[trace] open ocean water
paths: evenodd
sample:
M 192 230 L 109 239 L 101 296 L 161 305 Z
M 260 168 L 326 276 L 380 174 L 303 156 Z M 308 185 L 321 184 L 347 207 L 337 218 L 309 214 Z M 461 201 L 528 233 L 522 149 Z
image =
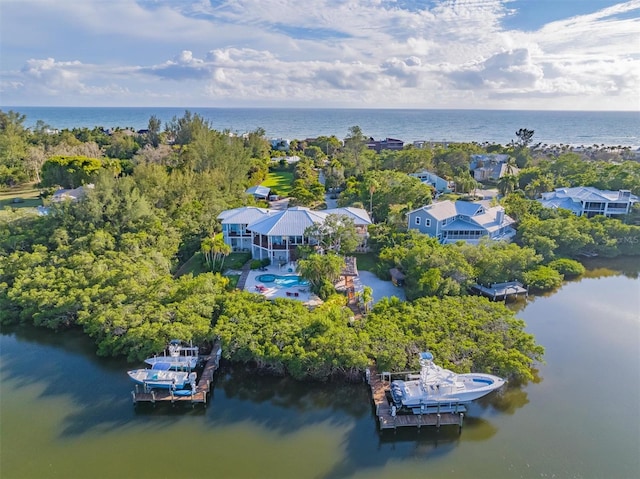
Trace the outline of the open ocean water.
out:
M 26 116 L 25 126 L 32 127 L 39 119 L 54 129 L 71 129 L 75 127 L 134 128 L 145 129 L 152 114 L 165 124 L 173 119 L 182 117 L 186 110 L 201 116 L 216 130 L 243 133 L 262 128 L 268 138 L 302 139 L 324 135 L 342 138 L 348 136 L 350 126 L 359 126 L 364 134 L 377 139 L 396 138 L 409 143 L 420 140 L 461 142 L 496 143 L 505 145 L 516 139 L 515 132 L 521 128 L 534 129 L 533 143 L 580 146 L 604 145 L 640 148 L 640 112 L 477 110 L 354 109 L 216 108 L 118 107 L 2 107 L 0 109 L 18 111 Z

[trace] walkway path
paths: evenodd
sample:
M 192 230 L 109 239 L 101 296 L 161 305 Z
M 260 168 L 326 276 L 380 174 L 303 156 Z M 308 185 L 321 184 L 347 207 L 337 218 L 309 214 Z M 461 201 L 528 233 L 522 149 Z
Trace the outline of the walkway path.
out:
M 251 269 L 251 259 L 244 264 L 242 268 L 242 272 L 237 284 L 237 288 L 241 290 L 243 290 L 250 273 Z

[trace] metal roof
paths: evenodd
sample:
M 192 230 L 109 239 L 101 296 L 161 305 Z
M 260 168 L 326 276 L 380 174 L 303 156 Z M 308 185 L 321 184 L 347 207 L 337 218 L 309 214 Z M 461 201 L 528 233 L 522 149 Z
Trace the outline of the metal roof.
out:
M 353 219 L 355 226 L 363 226 L 373 224 L 368 213 L 365 209 L 360 208 L 348 207 L 344 207 L 342 208 L 337 208 L 325 210 L 321 212 L 328 214 L 336 214 L 349 217 L 349 218 Z
M 221 220 L 221 224 L 249 224 L 257 221 L 269 215 L 274 214 L 274 211 L 268 209 L 248 206 L 250 207 L 242 207 L 224 211 L 218 215 L 217 219 Z
M 323 222 L 327 215 L 325 212 L 314 211 L 304 207 L 295 207 L 277 212 L 250 224 L 246 228 L 253 232 L 264 235 L 273 236 L 302 236 L 307 228 L 314 224 Z

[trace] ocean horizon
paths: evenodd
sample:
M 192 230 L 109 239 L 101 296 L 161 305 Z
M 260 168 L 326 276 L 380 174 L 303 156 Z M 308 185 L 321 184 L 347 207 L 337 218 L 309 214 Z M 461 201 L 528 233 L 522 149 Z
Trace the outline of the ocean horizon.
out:
M 151 116 L 155 116 L 162 121 L 163 127 L 174 119 L 182 117 L 186 111 L 196 113 L 209 122 L 210 127 L 219 131 L 228 131 L 239 134 L 263 129 L 268 138 L 300 139 L 334 135 L 341 139 L 348 135 L 350 126 L 359 126 L 364 134 L 376 139 L 395 138 L 406 142 L 427 141 L 467 142 L 508 144 L 516 139 L 515 131 L 522 128 L 534 130 L 533 144 L 584 146 L 620 146 L 635 149 L 640 146 L 640 111 L 557 111 L 535 110 L 419 109 L 343 108 L 256 108 L 148 107 L 51 107 L 1 106 L 2 111 L 14 110 L 26 116 L 25 127 L 33 127 L 40 120 L 54 130 L 101 127 L 106 129 L 121 128 L 146 129 Z

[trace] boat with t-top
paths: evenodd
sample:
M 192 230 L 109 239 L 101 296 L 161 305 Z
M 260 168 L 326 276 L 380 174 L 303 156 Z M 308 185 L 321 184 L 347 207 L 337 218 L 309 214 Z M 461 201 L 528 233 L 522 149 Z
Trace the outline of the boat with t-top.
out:
M 409 380 L 395 380 L 391 382 L 389 391 L 393 407 L 399 412 L 421 413 L 430 412 L 435 409 L 442 412 L 448 409 L 458 410 L 460 406 L 480 398 L 502 387 L 506 381 L 499 377 L 490 374 L 480 373 L 472 373 L 458 374 L 433 364 L 433 355 L 429 352 L 420 352 L 419 357 L 421 368 L 419 376 Z
M 181 371 L 171 370 L 171 364 L 167 363 L 157 362 L 150 368 L 146 368 L 131 370 L 127 372 L 130 378 L 137 384 L 145 386 L 148 389 L 166 389 L 179 390 L 189 386 L 194 390 L 197 376 L 195 372 Z
M 187 344 L 180 340 L 175 339 L 170 341 L 166 349 L 162 354 L 145 359 L 145 363 L 152 366 L 158 363 L 168 363 L 171 370 L 184 371 L 190 371 L 196 368 L 199 362 L 199 348 L 191 344 Z

